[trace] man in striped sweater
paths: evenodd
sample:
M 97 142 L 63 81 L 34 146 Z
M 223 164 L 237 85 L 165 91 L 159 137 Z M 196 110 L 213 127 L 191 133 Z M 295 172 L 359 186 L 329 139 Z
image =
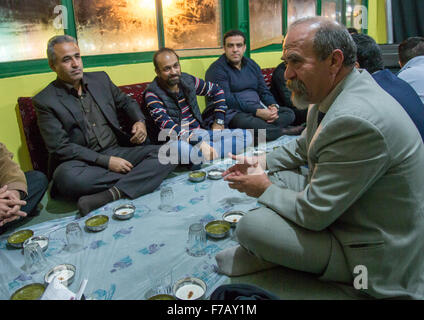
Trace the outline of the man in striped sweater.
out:
M 186 73 L 182 73 L 178 56 L 174 50 L 167 48 L 163 48 L 155 53 L 153 60 L 157 76 L 146 89 L 144 102 L 155 128 L 151 133 L 151 137 L 155 142 L 164 143 L 169 136 L 170 140 L 162 151 L 162 160 L 169 161 L 169 152 L 166 157 L 164 152 L 170 150 L 171 162 L 183 164 L 198 164 L 218 158 L 223 158 L 230 152 L 239 153 L 252 143 L 252 136 L 249 131 L 240 129 L 230 130 L 225 128 L 227 108 L 224 92 L 217 84 L 208 82 Z M 213 100 L 213 109 L 209 116 L 203 117 L 197 102 L 197 96 L 206 96 Z

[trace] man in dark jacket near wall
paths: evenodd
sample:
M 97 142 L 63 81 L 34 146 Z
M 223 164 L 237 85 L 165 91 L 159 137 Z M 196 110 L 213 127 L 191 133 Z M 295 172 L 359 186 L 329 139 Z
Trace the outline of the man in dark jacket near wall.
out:
M 79 48 L 75 39 L 69 36 L 56 36 L 49 41 L 47 52 L 50 66 L 59 77 L 32 99 L 37 113 L 38 123 L 41 133 L 49 153 L 49 170 L 53 177 L 53 188 L 66 197 L 78 199 L 79 214 L 84 215 L 110 202 L 123 198 L 133 199 L 155 190 L 163 180 L 176 167 L 170 164 L 162 165 L 158 159 L 159 147 L 146 143 L 147 132 L 143 115 L 137 102 L 126 95 L 114 85 L 106 73 L 102 72 L 83 73 L 83 66 Z M 124 111 L 132 122 L 131 136 L 121 130 L 117 115 L 118 110 Z

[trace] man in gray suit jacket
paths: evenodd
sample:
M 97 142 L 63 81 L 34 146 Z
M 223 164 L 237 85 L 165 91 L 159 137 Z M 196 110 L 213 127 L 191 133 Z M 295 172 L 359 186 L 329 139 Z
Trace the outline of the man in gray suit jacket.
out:
M 400 104 L 380 87 L 367 71 L 354 69 L 356 50 L 355 44 L 345 28 L 334 22 L 320 17 L 300 19 L 291 25 L 283 45 L 283 58 L 287 65 L 285 76 L 297 106 L 312 104 L 309 108 L 306 129 L 298 139 L 274 151 L 265 159 L 237 157 L 240 162 L 224 173 L 231 187 L 254 197 L 264 206 L 251 211 L 240 220 L 236 230 L 240 246 L 222 251 L 216 257 L 220 271 L 229 275 L 240 275 L 279 265 L 317 275 L 320 279 L 352 285 L 361 296 L 380 298 L 398 297 L 424 299 L 424 169 L 424 148 L 418 131 Z M 305 163 L 307 173 L 302 175 Z
M 66 197 L 78 199 L 78 210 L 82 216 L 107 203 L 123 198 L 135 198 L 155 190 L 169 173 L 174 169 L 175 165 L 162 165 L 158 159 L 159 146 L 150 145 L 145 142 L 147 135 L 144 117 L 137 102 L 126 95 L 114 85 L 106 73 L 102 72 L 84 73 L 79 48 L 74 38 L 66 35 L 53 37 L 49 42 L 47 52 L 50 66 L 57 75 L 57 79 L 34 97 L 33 101 L 37 114 L 39 128 L 49 153 L 49 175 L 53 177 L 53 189 Z M 124 111 L 132 122 L 132 137 L 121 129 L 118 119 L 118 111 Z

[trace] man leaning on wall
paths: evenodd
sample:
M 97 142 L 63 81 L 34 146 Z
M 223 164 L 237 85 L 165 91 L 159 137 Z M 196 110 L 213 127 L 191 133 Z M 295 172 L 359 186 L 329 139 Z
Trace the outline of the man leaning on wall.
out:
M 274 97 L 266 85 L 260 67 L 256 62 L 249 58 L 244 56 L 246 49 L 246 37 L 243 32 L 236 30 L 230 30 L 224 36 L 224 54 L 217 60 L 211 64 L 206 73 L 205 78 L 208 81 L 219 84 L 223 89 L 231 118 L 229 121 L 229 128 L 253 129 L 255 132 L 254 142 L 258 143 L 258 129 L 266 129 L 266 141 L 274 140 L 283 135 L 296 135 L 301 133 L 304 127 L 288 127 L 293 123 L 295 116 L 293 111 L 286 107 L 278 105 Z M 208 108 L 211 102 L 208 101 Z
M 168 144 L 171 154 L 178 155 L 173 160 L 177 163 L 198 166 L 203 163 L 218 158 L 224 158 L 230 153 L 238 154 L 253 142 L 250 132 L 245 130 L 230 130 L 225 126 L 227 107 L 223 91 L 219 85 L 209 82 L 189 74 L 182 72 L 178 55 L 172 48 L 162 48 L 155 53 L 153 60 L 157 76 L 149 85 L 145 92 L 145 104 L 153 123 L 154 127 L 150 135 L 155 138 L 162 135 L 161 143 L 165 141 L 165 136 L 171 138 Z M 213 109 L 209 117 L 202 115 L 197 102 L 197 96 L 208 96 L 213 102 Z
M 299 138 L 275 150 L 264 159 L 237 157 L 240 162 L 224 173 L 230 187 L 258 199 L 263 206 L 247 213 L 238 223 L 236 233 L 240 246 L 224 250 L 216 255 L 219 271 L 229 275 L 241 275 L 280 265 L 312 274 L 323 280 L 346 284 L 361 297 L 424 299 L 424 197 L 424 145 L 417 129 L 399 103 L 378 85 L 368 72 L 355 68 L 356 46 L 345 27 L 322 16 L 297 20 L 289 28 L 283 47 L 283 58 L 287 65 L 285 75 L 295 103 L 314 104 L 309 107 L 306 129 Z M 307 163 L 309 172 L 304 176 L 299 168 Z M 365 282 L 356 281 L 359 269 Z
M 80 214 L 84 215 L 110 202 L 123 198 L 133 199 L 154 191 L 176 166 L 171 164 L 162 165 L 158 158 L 159 146 L 152 145 L 146 140 L 147 132 L 143 114 L 137 102 L 125 94 L 113 83 L 105 72 L 83 72 L 83 64 L 77 42 L 74 38 L 65 35 L 54 37 L 48 41 L 47 52 L 50 67 L 57 74 L 57 78 L 38 94 L 33 99 L 40 131 L 49 153 L 49 172 L 53 178 L 52 189 L 63 196 L 78 200 L 77 204 Z M 117 114 L 118 110 L 124 111 L 131 121 L 132 127 L 131 133 L 125 132 L 121 129 Z

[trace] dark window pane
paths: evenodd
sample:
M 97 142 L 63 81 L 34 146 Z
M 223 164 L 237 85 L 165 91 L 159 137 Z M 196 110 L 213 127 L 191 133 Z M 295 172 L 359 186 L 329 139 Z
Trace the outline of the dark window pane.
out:
M 1 0 L 0 5 L 0 62 L 4 62 L 47 58 L 46 49 L 48 40 L 54 35 L 63 34 L 63 29 L 57 29 L 55 26 L 59 25 L 62 21 L 54 24 L 59 15 L 54 13 L 55 7 L 61 4 L 61 0 L 26 0 L 14 1 Z
M 305 17 L 316 16 L 316 0 L 288 0 L 288 9 L 287 7 L 288 15 L 287 13 L 288 19 L 288 26 L 295 21 L 301 18 Z
M 221 9 L 219 0 L 162 0 L 163 6 L 165 41 L 166 46 L 176 49 L 189 49 L 212 48 L 220 47 L 221 41 Z
M 155 0 L 74 0 L 74 7 L 78 39 L 80 48 L 83 55 L 126 53 L 148 51 L 153 51 L 158 49 L 158 45 L 156 15 Z
M 323 0 L 322 3 L 322 10 L 321 15 L 327 17 L 340 23 L 342 22 L 342 14 L 341 9 L 342 11 L 342 5 L 341 1 L 344 1 L 342 0 Z
M 274 43 L 281 43 L 282 39 L 282 0 L 270 0 L 266 1 L 260 0 L 249 0 L 250 22 L 250 32 L 251 48 L 254 49 Z

